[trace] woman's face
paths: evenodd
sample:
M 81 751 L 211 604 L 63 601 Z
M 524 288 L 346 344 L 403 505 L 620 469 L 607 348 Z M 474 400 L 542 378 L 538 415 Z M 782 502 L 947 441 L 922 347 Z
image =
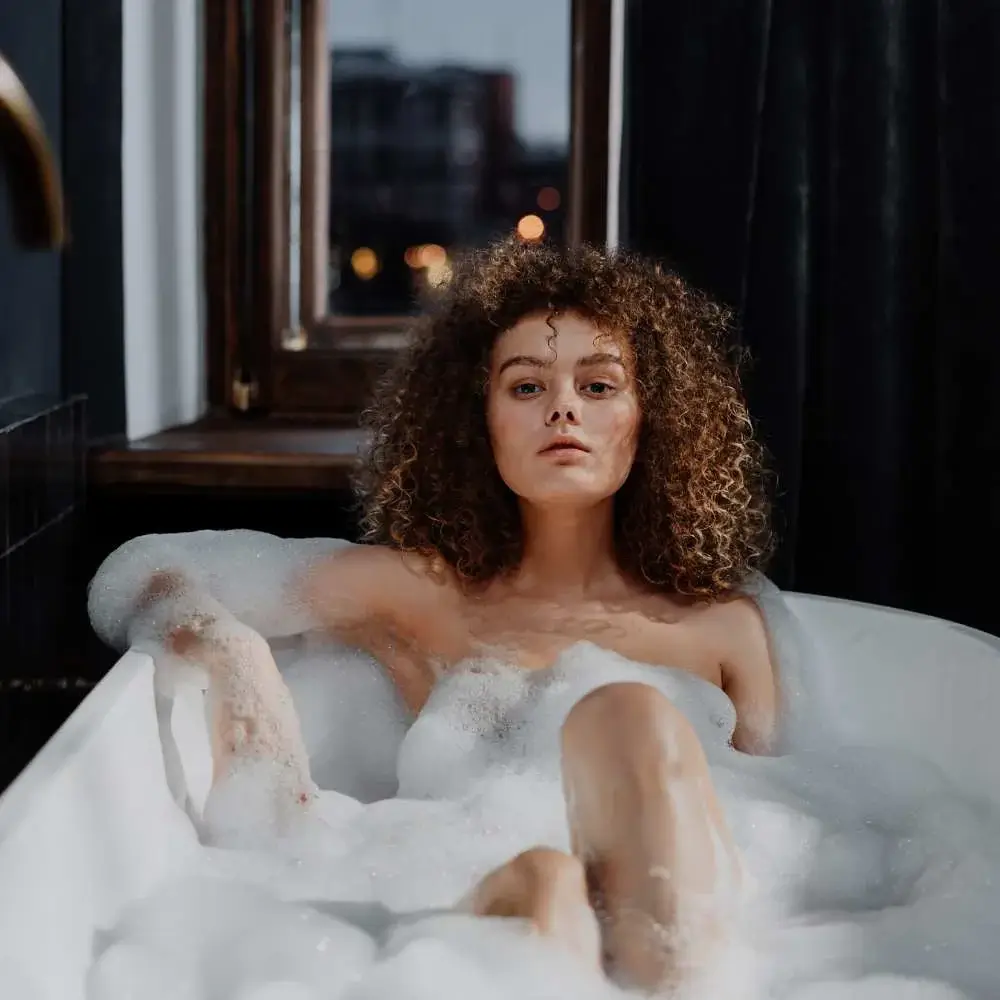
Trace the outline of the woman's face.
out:
M 498 337 L 492 352 L 487 403 L 487 418 L 495 460 L 500 474 L 507 486 L 523 500 L 537 504 L 596 503 L 616 493 L 628 476 L 635 457 L 640 419 L 639 403 L 620 343 L 574 312 L 553 316 L 540 312 L 526 317 Z

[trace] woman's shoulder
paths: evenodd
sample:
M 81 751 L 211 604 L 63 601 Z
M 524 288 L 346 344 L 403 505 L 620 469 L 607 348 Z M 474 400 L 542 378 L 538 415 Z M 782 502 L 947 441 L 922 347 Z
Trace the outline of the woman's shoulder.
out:
M 431 582 L 451 582 L 455 574 L 448 563 L 438 554 L 404 550 L 392 545 L 359 543 L 351 545 L 334 554 L 334 558 L 349 560 L 353 566 L 369 568 L 388 575 L 402 574 Z
M 433 594 L 438 598 L 458 591 L 457 579 L 452 569 L 441 557 L 434 554 L 405 551 L 389 545 L 357 544 L 338 549 L 332 553 L 316 571 L 316 581 L 322 589 L 325 584 L 336 583 L 338 590 L 347 587 L 354 588 L 374 602 L 394 605 L 420 603 L 424 597 Z
M 674 625 L 682 623 L 701 637 L 701 641 L 711 647 L 721 659 L 730 659 L 735 652 L 749 645 L 755 647 L 767 643 L 767 627 L 757 602 L 741 590 L 734 589 L 709 600 L 692 598 L 681 595 L 661 593 L 648 596 L 647 607 L 653 609 L 651 617 Z
M 709 603 L 708 607 L 714 619 L 740 629 L 758 630 L 764 627 L 764 620 L 757 601 L 743 590 L 733 589 L 718 596 Z
M 768 643 L 767 625 L 759 606 L 752 597 L 739 590 L 733 590 L 717 597 L 706 606 L 704 624 L 731 655 L 750 648 L 766 648 Z

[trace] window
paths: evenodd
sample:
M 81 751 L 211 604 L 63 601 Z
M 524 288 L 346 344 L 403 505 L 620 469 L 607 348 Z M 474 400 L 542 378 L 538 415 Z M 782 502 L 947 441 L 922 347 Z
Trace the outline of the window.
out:
M 602 242 L 605 234 L 610 0 L 347 0 L 220 0 L 206 5 L 206 231 L 211 401 L 219 406 L 346 421 L 356 415 L 372 381 L 402 343 L 422 287 L 447 280 L 451 255 L 513 230 L 525 238 Z

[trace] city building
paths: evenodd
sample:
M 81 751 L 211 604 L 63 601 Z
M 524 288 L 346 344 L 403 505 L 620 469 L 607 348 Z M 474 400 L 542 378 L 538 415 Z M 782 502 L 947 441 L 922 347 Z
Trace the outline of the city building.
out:
M 331 55 L 331 186 L 330 190 L 331 310 L 344 315 L 410 312 L 422 275 L 415 247 L 432 245 L 451 251 L 481 244 L 513 229 L 524 212 L 538 212 L 538 189 L 564 186 L 566 151 L 530 149 L 518 139 L 514 119 L 514 79 L 511 73 L 456 65 L 418 66 L 403 64 L 386 49 L 335 49 Z M 551 212 L 552 233 L 561 233 L 561 210 Z

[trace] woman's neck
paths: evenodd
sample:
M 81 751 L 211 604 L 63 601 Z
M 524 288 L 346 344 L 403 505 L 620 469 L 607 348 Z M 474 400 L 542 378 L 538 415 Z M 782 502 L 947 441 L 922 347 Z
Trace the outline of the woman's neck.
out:
M 609 498 L 598 505 L 584 508 L 522 506 L 523 553 L 521 561 L 510 580 L 510 586 L 515 593 L 562 600 L 592 596 L 605 589 L 609 581 L 620 577 L 615 554 L 613 512 L 613 500 Z

